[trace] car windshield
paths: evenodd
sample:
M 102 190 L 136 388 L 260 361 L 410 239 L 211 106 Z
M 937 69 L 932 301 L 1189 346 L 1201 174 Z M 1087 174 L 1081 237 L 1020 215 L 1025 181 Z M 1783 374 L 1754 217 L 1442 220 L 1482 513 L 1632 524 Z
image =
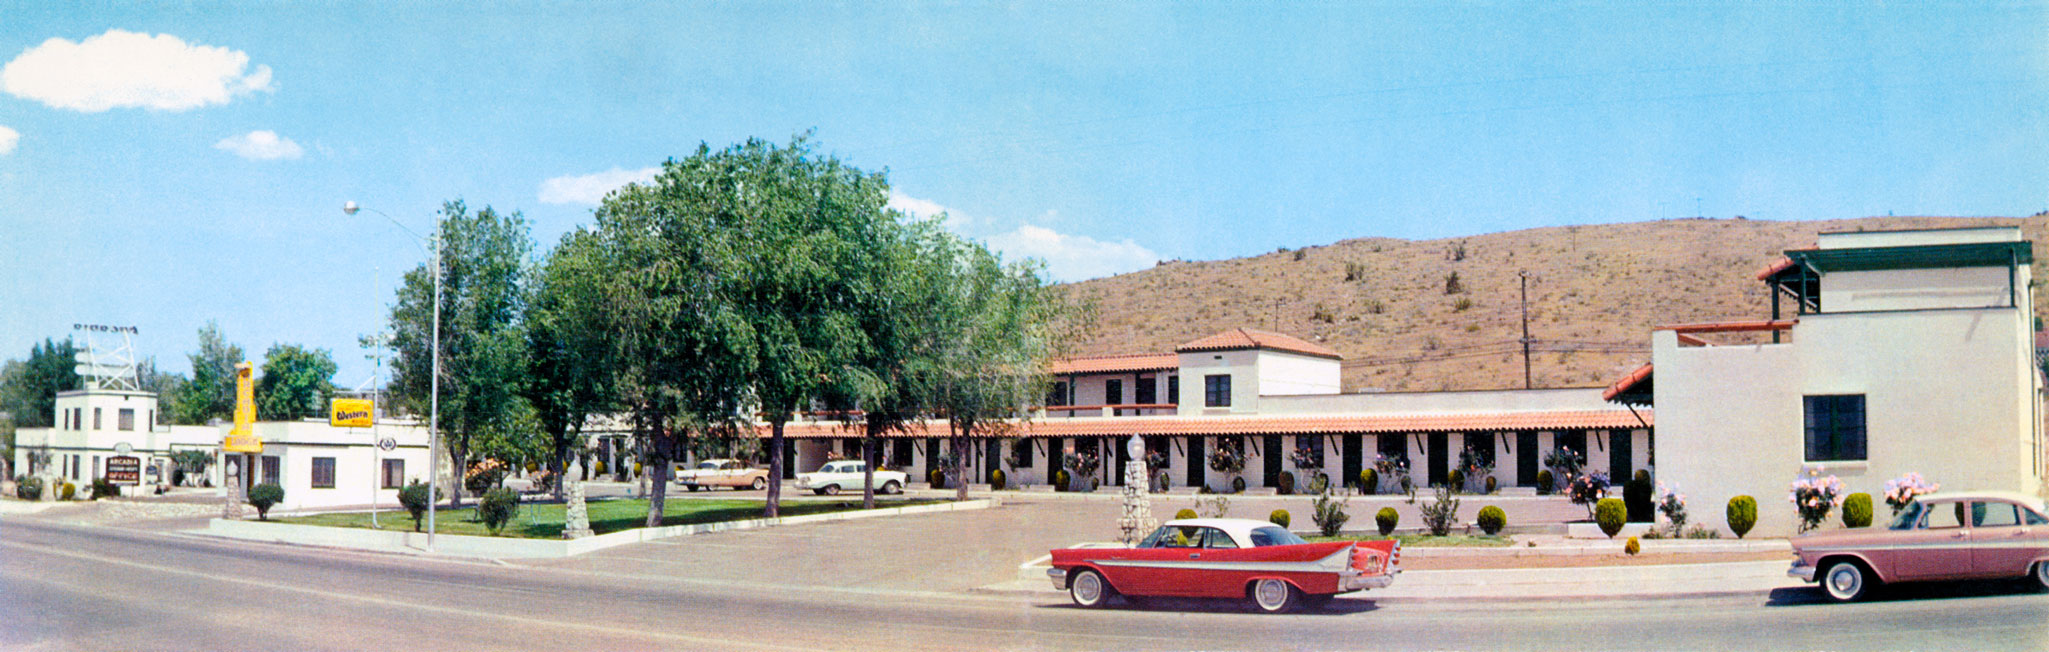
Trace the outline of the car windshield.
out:
M 1192 526 L 1161 526 L 1139 544 L 1138 548 L 1177 548 L 1200 547 L 1201 543 L 1201 538 L 1200 528 Z
M 1304 539 L 1278 526 L 1268 526 L 1254 529 L 1250 534 L 1251 541 L 1254 547 L 1262 547 L 1300 544 L 1307 543 Z
M 1922 506 L 1920 502 L 1910 502 L 1889 525 L 1889 529 L 1896 530 L 1910 530 L 1916 527 Z
M 702 470 L 714 469 L 718 466 L 716 462 L 702 462 L 695 468 Z

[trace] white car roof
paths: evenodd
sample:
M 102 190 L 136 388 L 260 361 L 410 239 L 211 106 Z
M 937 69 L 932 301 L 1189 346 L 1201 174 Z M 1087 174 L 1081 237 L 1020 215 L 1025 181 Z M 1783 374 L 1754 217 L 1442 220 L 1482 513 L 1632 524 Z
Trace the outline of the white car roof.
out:
M 1250 519 L 1224 518 L 1198 518 L 1194 519 L 1179 519 L 1166 522 L 1164 526 L 1186 526 L 1209 527 L 1220 529 L 1230 536 L 1242 546 L 1249 545 L 1251 531 L 1263 527 L 1278 527 L 1269 521 Z
M 722 464 L 729 462 L 734 462 L 738 460 L 728 458 L 715 458 L 700 460 L 699 464 L 713 463 Z
M 2009 491 L 1958 491 L 1956 492 L 1937 492 L 1918 496 L 1916 500 L 1959 500 L 1994 499 L 2015 502 L 2028 506 L 2039 512 L 2047 512 L 2043 498 L 2032 495 Z

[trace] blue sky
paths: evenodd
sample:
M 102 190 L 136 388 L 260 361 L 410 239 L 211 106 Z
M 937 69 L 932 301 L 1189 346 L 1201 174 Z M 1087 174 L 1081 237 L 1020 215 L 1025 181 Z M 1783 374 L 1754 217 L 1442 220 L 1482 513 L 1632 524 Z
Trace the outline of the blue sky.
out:
M 213 319 L 256 360 L 275 341 L 330 348 L 341 367 L 337 383 L 355 386 L 371 373 L 356 336 L 378 330 L 398 274 L 425 258 L 404 234 L 368 211 L 349 218 L 338 207 L 353 199 L 424 232 L 444 199 L 525 213 L 543 250 L 588 217 L 596 196 L 668 158 L 757 136 L 779 141 L 811 128 L 820 147 L 867 169 L 888 169 L 902 208 L 950 212 L 955 229 L 1015 256 L 1043 256 L 1059 279 L 1141 270 L 1159 259 L 1217 259 L 1364 236 L 1431 238 L 1533 227 L 1691 216 L 1822 219 L 1888 214 L 2026 215 L 2049 207 L 2049 11 L 2041 4 L 1640 6 L 1652 3 L 1395 5 L 924 3 L 519 3 L 481 8 L 426 3 L 86 4 L 0 1 L 0 357 L 22 357 L 41 337 L 65 337 L 78 322 L 139 326 L 139 352 L 182 372 L 200 326 Z

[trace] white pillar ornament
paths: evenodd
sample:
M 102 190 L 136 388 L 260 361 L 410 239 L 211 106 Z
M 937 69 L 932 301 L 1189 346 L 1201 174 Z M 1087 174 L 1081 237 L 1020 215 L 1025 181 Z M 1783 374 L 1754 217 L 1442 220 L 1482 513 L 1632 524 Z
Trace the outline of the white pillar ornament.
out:
M 1128 461 L 1125 466 L 1122 493 L 1123 513 L 1118 522 L 1121 532 L 1121 541 L 1128 545 L 1135 543 L 1155 529 L 1156 523 L 1151 514 L 1148 487 L 1150 475 L 1145 459 L 1143 442 L 1140 436 L 1134 434 L 1127 443 Z

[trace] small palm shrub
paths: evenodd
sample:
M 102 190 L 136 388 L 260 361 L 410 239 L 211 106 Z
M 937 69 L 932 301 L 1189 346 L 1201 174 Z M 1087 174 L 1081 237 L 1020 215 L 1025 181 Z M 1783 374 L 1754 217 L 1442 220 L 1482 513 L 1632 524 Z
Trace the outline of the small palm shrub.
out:
M 1007 478 L 1004 472 L 1000 469 L 991 470 L 990 477 L 991 490 L 1004 490 L 1007 486 Z
M 1477 524 L 1486 535 L 1496 535 L 1505 527 L 1506 517 L 1504 511 L 1497 506 L 1490 505 L 1482 508 L 1477 515 Z
M 1446 536 L 1457 522 L 1457 514 L 1461 501 L 1453 496 L 1451 486 L 1439 486 L 1433 501 L 1418 506 L 1424 525 L 1434 536 Z
M 1393 507 L 1383 507 L 1375 514 L 1376 525 L 1379 532 L 1382 536 L 1388 536 L 1396 527 L 1399 520 L 1399 514 Z
M 520 510 L 519 498 L 517 492 L 502 487 L 486 492 L 480 501 L 476 513 L 494 537 L 501 532 L 504 526 L 516 517 Z
M 1870 526 L 1873 519 L 1873 500 L 1869 493 L 1853 493 L 1845 500 L 1843 508 L 1843 522 L 1847 528 L 1861 528 Z
M 1377 489 L 1378 474 L 1373 468 L 1368 468 L 1360 471 L 1358 478 L 1359 480 L 1359 489 L 1362 494 L 1370 495 L 1376 493 Z
M 120 495 L 120 487 L 104 477 L 94 479 L 91 483 L 92 499 L 97 500 L 102 498 L 117 497 Z
M 1290 524 L 1290 513 L 1283 509 L 1278 509 L 1271 512 L 1268 520 L 1272 523 L 1283 528 L 1287 528 Z
M 1182 508 L 1175 513 L 1175 520 L 1180 520 L 1193 519 L 1198 517 L 1198 515 L 1192 508 Z
M 1595 505 L 1595 519 L 1601 530 L 1611 538 L 1621 530 L 1626 521 L 1627 511 L 1623 500 L 1612 498 L 1603 498 Z
M 1755 525 L 1757 518 L 1757 504 L 1754 498 L 1746 495 L 1740 495 L 1731 498 L 1726 508 L 1726 518 L 1729 528 L 1739 539 L 1744 537 Z
M 1553 481 L 1554 479 L 1552 472 L 1547 469 L 1542 469 L 1536 474 L 1537 492 L 1541 495 L 1548 495 L 1552 493 L 1554 489 Z
M 251 488 L 247 499 L 248 503 L 257 508 L 260 520 L 267 520 L 267 514 L 268 510 L 283 500 L 285 495 L 283 488 L 274 483 L 262 483 Z
M 1349 514 L 1345 511 L 1348 500 L 1344 498 L 1333 500 L 1330 489 L 1327 484 L 1313 503 L 1312 518 L 1322 535 L 1328 537 L 1337 536 L 1342 530 L 1343 525 L 1349 520 Z

